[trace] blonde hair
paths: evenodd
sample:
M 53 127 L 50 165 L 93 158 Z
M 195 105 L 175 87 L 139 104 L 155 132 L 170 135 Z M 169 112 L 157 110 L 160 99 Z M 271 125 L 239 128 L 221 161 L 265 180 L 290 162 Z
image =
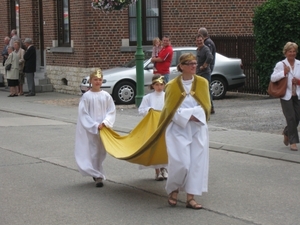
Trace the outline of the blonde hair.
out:
M 284 47 L 283 50 L 283 54 L 285 55 L 287 51 L 291 50 L 293 47 L 296 51 L 297 53 L 298 51 L 298 45 L 296 43 L 292 42 L 287 42 Z
M 157 42 L 161 42 L 160 38 L 158 37 L 157 37 L 153 39 L 153 45 L 157 44 L 155 43 Z
M 180 72 L 182 72 L 182 70 L 180 66 L 180 65 L 184 65 L 183 64 L 192 60 L 196 60 L 196 56 L 194 54 L 190 53 L 185 53 L 181 55 L 179 59 L 179 64 L 177 66 L 177 70 Z
M 101 69 L 97 69 L 97 70 L 91 73 L 89 78 L 90 82 L 89 81 L 90 84 L 89 85 L 91 86 L 91 81 L 94 77 L 101 78 L 102 80 L 103 76 L 102 71 Z

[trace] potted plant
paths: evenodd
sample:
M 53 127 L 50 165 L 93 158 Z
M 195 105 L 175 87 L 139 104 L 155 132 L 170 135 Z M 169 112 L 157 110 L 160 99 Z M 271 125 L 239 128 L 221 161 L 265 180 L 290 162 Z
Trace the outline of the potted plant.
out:
M 131 4 L 136 2 L 136 0 L 92 0 L 92 7 L 96 9 L 101 9 L 99 10 L 106 11 L 121 10 Z

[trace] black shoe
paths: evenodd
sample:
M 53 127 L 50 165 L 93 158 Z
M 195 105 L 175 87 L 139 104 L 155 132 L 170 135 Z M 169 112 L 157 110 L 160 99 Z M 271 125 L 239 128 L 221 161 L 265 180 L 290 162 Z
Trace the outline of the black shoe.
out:
M 211 107 L 211 114 L 214 114 L 215 112 L 214 107 Z
M 6 97 L 12 97 L 16 96 L 11 94 Z
M 35 96 L 35 94 L 33 94 L 29 93 L 29 94 L 24 95 L 27 97 Z
M 94 182 L 95 180 L 96 185 L 94 186 L 99 187 L 103 187 L 103 179 L 101 178 L 97 178 L 93 177 Z

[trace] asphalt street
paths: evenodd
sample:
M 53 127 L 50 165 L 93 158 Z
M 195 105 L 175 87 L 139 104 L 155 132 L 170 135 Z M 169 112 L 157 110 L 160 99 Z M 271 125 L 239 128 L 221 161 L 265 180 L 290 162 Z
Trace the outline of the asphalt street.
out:
M 103 188 L 95 188 L 91 178 L 83 177 L 78 173 L 74 158 L 74 141 L 77 116 L 77 106 L 80 96 L 69 95 L 57 93 L 39 93 L 34 97 L 23 97 L 7 98 L 8 92 L 0 91 L 0 202 L 0 225 L 33 224 L 129 224 L 187 224 L 238 225 L 255 224 L 278 225 L 286 224 L 295 225 L 299 224 L 300 218 L 299 207 L 300 183 L 299 168 L 299 152 L 292 152 L 282 144 L 282 132 L 284 121 L 278 99 L 271 99 L 265 96 L 242 95 L 235 93 L 230 94 L 223 100 L 215 101 L 216 114 L 212 116 L 209 123 L 210 139 L 210 168 L 208 193 L 196 198 L 204 207 L 201 211 L 185 209 L 185 196 L 180 193 L 178 206 L 171 208 L 167 203 L 167 197 L 164 187 L 165 183 L 154 181 L 154 170 L 139 170 L 137 165 L 107 156 L 104 165 L 107 175 Z M 114 130 L 124 134 L 134 128 L 141 118 L 137 113 L 137 109 L 132 106 L 117 106 L 117 118 Z

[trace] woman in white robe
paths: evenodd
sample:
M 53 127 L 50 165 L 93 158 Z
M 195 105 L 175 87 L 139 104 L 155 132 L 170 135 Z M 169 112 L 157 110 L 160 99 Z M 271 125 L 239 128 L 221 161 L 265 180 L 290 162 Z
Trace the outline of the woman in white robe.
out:
M 192 54 L 189 53 L 181 55 L 178 70 L 182 72 L 181 79 L 176 82 L 167 83 L 166 94 L 168 97 L 168 92 L 176 89 L 172 87 L 180 85 L 182 90 L 184 90 L 182 94 L 185 96 L 179 107 L 175 108 L 175 112 L 173 117 L 166 130 L 165 134 L 168 157 L 168 166 L 169 176 L 166 185 L 166 190 L 169 195 L 168 203 L 174 207 L 177 203 L 177 196 L 179 191 L 183 191 L 187 193 L 187 197 L 186 208 L 201 209 L 202 205 L 198 204 L 194 199 L 194 195 L 202 195 L 202 192 L 207 192 L 208 178 L 209 150 L 209 137 L 207 124 L 206 122 L 208 118 L 204 109 L 195 98 L 195 94 L 192 90 L 194 80 L 200 78 L 195 76 L 196 66 L 202 66 L 197 64 L 196 57 Z M 209 99 L 209 93 L 202 95 L 198 93 L 201 98 L 208 98 L 203 101 L 208 103 Z M 177 100 L 166 97 L 165 104 L 167 105 L 169 101 L 175 101 Z
M 138 110 L 140 115 L 145 116 L 146 116 L 150 109 L 158 110 L 161 111 L 164 105 L 164 100 L 165 94 L 164 90 L 165 86 L 165 82 L 163 76 L 159 75 L 154 75 L 152 78 L 152 84 L 150 85 L 150 89 L 154 91 L 144 96 Z M 142 169 L 152 167 L 150 168 L 155 168 L 155 180 L 157 181 L 161 181 L 168 178 L 167 165 L 164 165 L 160 164 L 162 165 L 146 166 L 141 166 L 138 168 Z
M 106 156 L 106 151 L 100 138 L 99 133 L 103 126 L 110 127 L 111 129 L 115 121 L 116 114 L 115 105 L 113 100 L 109 93 L 100 89 L 102 82 L 102 76 L 101 69 L 91 74 L 90 79 L 92 86 L 90 90 L 83 94 L 78 107 L 78 120 L 76 130 L 75 153 L 75 157 L 79 171 L 84 176 L 91 176 L 96 183 L 96 187 L 102 187 L 103 185 L 102 180 L 106 179 L 103 167 L 103 162 Z

